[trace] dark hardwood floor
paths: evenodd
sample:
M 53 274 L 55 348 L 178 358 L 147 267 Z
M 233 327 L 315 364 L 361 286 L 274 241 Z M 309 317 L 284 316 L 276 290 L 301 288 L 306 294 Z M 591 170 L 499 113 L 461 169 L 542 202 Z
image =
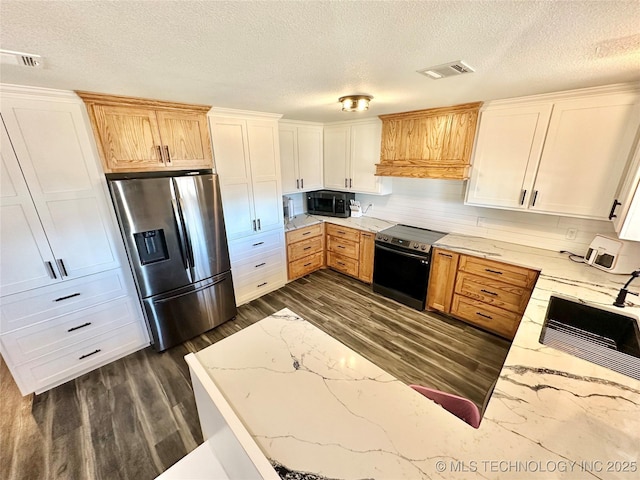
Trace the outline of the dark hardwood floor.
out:
M 418 383 L 465 396 L 480 404 L 499 373 L 510 344 L 505 340 L 452 319 L 417 311 L 373 293 L 370 286 L 326 269 L 293 282 L 240 308 L 236 319 L 162 354 L 157 354 L 149 347 L 37 396 L 21 397 L 4 362 L 0 361 L 0 479 L 152 479 L 203 441 L 184 355 L 200 350 L 285 307 L 290 309 L 406 383 Z

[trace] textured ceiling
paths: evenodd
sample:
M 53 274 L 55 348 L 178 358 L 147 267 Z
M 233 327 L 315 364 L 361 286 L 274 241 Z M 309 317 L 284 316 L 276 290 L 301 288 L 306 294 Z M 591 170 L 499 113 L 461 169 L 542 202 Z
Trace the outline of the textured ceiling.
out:
M 337 121 L 473 101 L 502 98 L 629 81 L 640 80 L 640 1 L 601 1 L 375 1 L 222 2 L 218 1 L 0 1 L 0 47 L 42 55 L 47 63 L 44 70 L 2 65 L 0 82 L 118 94 L 285 114 L 285 118 L 315 121 Z M 475 68 L 477 73 L 435 81 L 416 73 L 417 69 L 461 59 Z M 369 113 L 342 113 L 336 98 L 353 92 L 374 95 Z

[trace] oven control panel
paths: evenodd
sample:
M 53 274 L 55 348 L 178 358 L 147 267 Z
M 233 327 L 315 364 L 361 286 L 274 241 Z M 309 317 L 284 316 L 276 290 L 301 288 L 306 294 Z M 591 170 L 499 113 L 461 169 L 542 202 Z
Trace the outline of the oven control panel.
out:
M 430 249 L 430 245 L 414 241 L 406 240 L 399 238 L 379 233 L 376 236 L 376 241 L 384 243 L 388 243 L 408 250 L 412 250 L 420 252 L 428 252 Z

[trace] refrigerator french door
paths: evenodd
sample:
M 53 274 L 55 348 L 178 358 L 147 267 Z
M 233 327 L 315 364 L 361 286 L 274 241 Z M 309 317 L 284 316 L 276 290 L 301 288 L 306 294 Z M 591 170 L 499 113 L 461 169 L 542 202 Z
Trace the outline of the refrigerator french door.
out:
M 155 350 L 162 351 L 200 334 L 236 316 L 236 309 L 218 177 L 206 170 L 165 176 L 158 174 L 107 174 L 112 198 L 139 294 L 154 342 Z

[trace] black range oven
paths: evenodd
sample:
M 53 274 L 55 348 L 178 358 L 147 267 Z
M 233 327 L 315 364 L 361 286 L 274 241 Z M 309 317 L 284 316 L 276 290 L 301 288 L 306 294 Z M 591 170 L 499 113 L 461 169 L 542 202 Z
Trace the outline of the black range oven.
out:
M 445 233 L 403 225 L 397 225 L 376 234 L 375 247 L 373 284 L 374 291 L 411 307 L 421 310 L 425 308 L 430 267 L 431 245 L 447 234 Z

